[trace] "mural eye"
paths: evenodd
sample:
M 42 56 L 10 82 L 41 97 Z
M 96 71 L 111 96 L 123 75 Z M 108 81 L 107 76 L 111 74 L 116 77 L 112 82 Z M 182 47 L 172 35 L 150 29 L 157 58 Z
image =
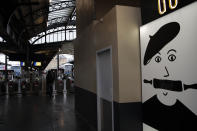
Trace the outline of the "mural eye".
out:
M 174 54 L 172 54 L 168 56 L 169 61 L 172 61 L 170 62 L 175 61 L 176 57 Z
M 155 59 L 155 60 L 158 64 L 161 60 L 161 57 L 159 56 L 158 55 Z

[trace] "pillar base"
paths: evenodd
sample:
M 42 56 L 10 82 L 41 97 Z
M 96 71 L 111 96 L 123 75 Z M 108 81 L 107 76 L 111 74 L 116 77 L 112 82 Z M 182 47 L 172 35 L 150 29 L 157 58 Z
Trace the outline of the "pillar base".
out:
M 21 97 L 22 95 L 22 93 L 17 93 L 17 96 Z
M 57 94 L 57 91 L 55 90 L 51 93 L 53 94 Z
M 43 96 L 46 96 L 47 94 L 46 90 L 45 92 L 41 92 L 42 97 Z
M 18 92 L 15 94 L 22 94 L 22 92 Z
M 66 87 L 66 80 L 64 80 L 64 86 L 63 93 L 66 93 L 67 92 Z
M 5 94 L 5 97 L 8 98 L 9 98 L 9 94 Z

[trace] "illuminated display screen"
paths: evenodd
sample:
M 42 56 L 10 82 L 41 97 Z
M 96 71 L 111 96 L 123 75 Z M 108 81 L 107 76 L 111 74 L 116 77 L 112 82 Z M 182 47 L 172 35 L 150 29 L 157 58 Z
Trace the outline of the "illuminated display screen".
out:
M 20 62 L 20 66 L 25 66 L 25 62 Z
M 41 62 L 33 62 L 33 66 L 41 66 Z
M 32 60 L 32 65 L 35 66 L 42 66 L 41 62 L 33 62 Z M 25 62 L 20 62 L 20 66 L 25 66 Z

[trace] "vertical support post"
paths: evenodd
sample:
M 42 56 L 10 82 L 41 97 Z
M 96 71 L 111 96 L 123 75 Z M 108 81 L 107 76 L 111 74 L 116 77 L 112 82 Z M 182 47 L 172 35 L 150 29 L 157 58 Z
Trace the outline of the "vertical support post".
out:
M 53 86 L 53 94 L 56 94 L 55 84 L 55 80 L 54 79 Z
M 54 32 L 53 34 L 53 43 L 54 41 Z
M 6 95 L 9 95 L 9 90 L 8 81 L 6 81 Z
M 46 74 L 42 74 L 42 95 L 46 95 Z
M 33 90 L 32 86 L 33 88 L 32 79 L 32 75 L 30 71 L 31 69 L 32 64 L 31 66 L 32 62 L 31 64 L 30 53 L 30 45 L 28 45 L 27 48 L 26 61 L 25 65 L 26 63 L 25 67 L 26 65 L 27 71 L 27 76 L 29 80 L 30 84 L 30 92 L 31 94 Z
M 5 55 L 5 79 L 7 82 L 8 78 L 7 65 L 7 55 Z
M 29 66 L 30 66 L 29 54 L 30 50 L 29 52 L 29 46 L 27 46 L 27 48 L 26 53 L 27 51 L 26 56 L 26 60 L 25 64 L 27 71 Z
M 59 41 L 63 41 L 62 38 L 62 32 L 64 31 L 61 31 L 61 40 Z
M 18 79 L 18 94 L 21 94 L 21 79 Z
M 70 31 L 69 29 L 69 40 L 71 40 L 71 36 Z
M 33 91 L 33 79 L 32 81 L 33 77 L 32 75 L 33 75 L 31 71 L 29 69 L 29 76 L 30 88 L 30 93 L 34 92 Z
M 57 79 L 59 76 L 59 53 L 60 49 L 59 48 L 57 55 Z
M 45 30 L 45 43 L 47 42 L 46 38 L 47 40 L 46 36 L 47 38 L 46 32 Z
M 66 92 L 66 79 L 64 79 L 64 87 L 63 92 Z
M 57 84 L 57 88 L 59 88 L 59 53 L 60 49 L 59 48 L 57 55 L 57 75 L 56 79 L 57 83 L 56 86 Z
M 65 28 L 65 42 L 67 39 L 66 29 L 66 25 Z
M 8 81 L 8 77 L 7 64 L 7 55 L 5 55 L 5 77 L 6 91 L 6 95 L 9 95 L 9 90 Z

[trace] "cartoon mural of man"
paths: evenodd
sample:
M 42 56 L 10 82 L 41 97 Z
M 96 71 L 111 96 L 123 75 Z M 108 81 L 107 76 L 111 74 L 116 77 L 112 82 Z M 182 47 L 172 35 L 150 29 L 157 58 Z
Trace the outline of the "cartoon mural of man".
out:
M 161 63 L 165 60 L 172 64 L 176 61 L 177 57 L 177 52 L 176 48 L 167 48 L 166 45 L 170 43 L 180 32 L 180 27 L 179 23 L 175 22 L 171 22 L 164 25 L 152 36 L 151 36 L 147 47 L 145 53 L 143 62 L 144 66 L 145 66 L 151 63 L 158 65 L 164 71 L 159 78 L 144 79 L 143 81 L 145 84 L 149 84 L 153 86 L 156 91 L 156 95 L 155 95 L 143 103 L 143 122 L 148 125 L 160 131 L 197 131 L 197 116 L 181 102 L 177 98 L 175 94 L 180 93 L 186 90 L 193 89 L 197 89 L 197 84 L 186 85 L 180 80 L 171 79 L 172 72 L 168 69 L 168 65 Z

